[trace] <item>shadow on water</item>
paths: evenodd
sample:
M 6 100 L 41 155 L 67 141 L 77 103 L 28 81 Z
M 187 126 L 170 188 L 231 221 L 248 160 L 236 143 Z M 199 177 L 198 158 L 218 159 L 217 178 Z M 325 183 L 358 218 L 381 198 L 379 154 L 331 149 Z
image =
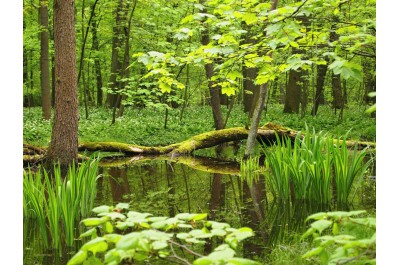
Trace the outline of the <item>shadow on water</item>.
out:
M 100 173 L 104 176 L 97 181 L 97 197 L 94 206 L 105 205 L 114 205 L 120 202 L 129 202 L 132 209 L 141 212 L 149 212 L 154 215 L 173 216 L 181 212 L 195 213 L 204 212 L 209 214 L 207 219 L 226 222 L 235 227 L 249 226 L 255 231 L 256 236 L 245 242 L 242 255 L 247 257 L 262 256 L 265 250 L 270 250 L 277 244 L 286 240 L 288 235 L 295 233 L 303 233 L 306 228 L 305 220 L 309 214 L 321 211 L 358 209 L 359 204 L 364 209 L 375 210 L 375 183 L 367 178 L 354 204 L 343 207 L 328 205 L 315 205 L 303 202 L 294 203 L 274 201 L 271 194 L 266 190 L 264 175 L 260 175 L 259 181 L 250 184 L 240 179 L 240 164 L 235 161 L 227 161 L 227 157 L 232 157 L 232 153 L 221 151 L 214 158 L 197 156 L 193 157 L 177 157 L 172 159 L 166 156 L 148 157 L 134 157 L 118 159 L 103 159 L 100 165 Z M 40 237 L 34 223 L 24 220 L 24 264 L 66 264 L 67 260 L 73 255 L 74 250 L 61 254 L 62 258 L 53 252 L 43 251 L 40 245 Z M 204 252 L 210 252 L 213 247 L 214 241 L 205 245 Z M 76 250 L 81 243 L 78 239 Z

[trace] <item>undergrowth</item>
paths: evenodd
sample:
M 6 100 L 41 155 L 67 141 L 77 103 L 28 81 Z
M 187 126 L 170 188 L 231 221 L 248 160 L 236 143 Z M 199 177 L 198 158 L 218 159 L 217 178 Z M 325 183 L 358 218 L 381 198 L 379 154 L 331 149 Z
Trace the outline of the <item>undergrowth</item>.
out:
M 185 112 L 181 121 L 179 119 L 180 109 L 169 110 L 167 128 L 164 130 L 164 123 L 165 115 L 164 111 L 150 108 L 140 110 L 136 109 L 126 108 L 124 116 L 116 119 L 116 123 L 111 125 L 112 111 L 104 108 L 89 108 L 89 119 L 85 119 L 84 108 L 80 108 L 79 133 L 79 141 L 116 141 L 148 146 L 165 145 L 182 141 L 201 133 L 214 129 L 211 108 L 207 106 L 190 106 Z M 321 106 L 318 114 L 315 118 L 308 114 L 302 118 L 300 114 L 283 114 L 281 105 L 271 105 L 263 116 L 260 125 L 267 122 L 273 122 L 297 130 L 304 130 L 306 124 L 318 131 L 327 131 L 336 138 L 343 135 L 350 130 L 347 139 L 374 141 L 376 136 L 375 129 L 375 120 L 358 107 L 345 108 L 343 120 L 339 120 L 338 115 L 328 106 Z M 24 142 L 47 147 L 50 141 L 51 133 L 51 122 L 42 120 L 40 107 L 24 109 L 23 126 Z M 231 112 L 226 127 L 248 126 L 250 122 L 245 113 L 243 113 L 241 105 L 236 105 Z M 223 105 L 224 118 L 229 110 Z

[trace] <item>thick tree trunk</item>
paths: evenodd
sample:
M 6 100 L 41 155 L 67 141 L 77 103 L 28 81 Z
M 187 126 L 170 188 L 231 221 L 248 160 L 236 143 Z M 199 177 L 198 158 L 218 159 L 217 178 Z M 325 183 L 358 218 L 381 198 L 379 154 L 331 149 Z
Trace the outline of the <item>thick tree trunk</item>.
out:
M 243 98 L 244 112 L 246 112 L 247 113 L 249 118 L 251 118 L 253 114 L 255 108 L 255 104 L 254 99 L 258 99 L 260 91 L 260 86 L 254 84 L 254 80 L 256 79 L 257 75 L 257 68 L 248 68 L 244 66 L 243 69 Z
M 50 82 L 49 57 L 49 34 L 48 27 L 49 29 L 48 16 L 48 11 L 47 2 L 40 1 L 39 6 L 39 17 L 41 29 L 40 34 L 40 67 L 41 75 L 40 73 L 41 90 L 42 110 L 43 118 L 46 120 L 50 120 L 51 116 L 51 105 Z
M 55 65 L 55 71 L 56 83 L 55 108 L 54 121 L 50 145 L 47 152 L 47 162 L 59 162 L 63 170 L 66 170 L 69 165 L 78 159 L 78 101 L 77 84 L 76 61 L 76 53 L 75 49 L 76 45 L 75 36 L 74 9 L 74 0 L 54 0 L 54 27 Z
M 299 113 L 300 100 L 301 92 L 301 88 L 300 84 L 302 71 L 290 70 L 289 75 L 289 81 L 287 86 L 286 91 L 285 103 L 283 112 L 286 113 Z

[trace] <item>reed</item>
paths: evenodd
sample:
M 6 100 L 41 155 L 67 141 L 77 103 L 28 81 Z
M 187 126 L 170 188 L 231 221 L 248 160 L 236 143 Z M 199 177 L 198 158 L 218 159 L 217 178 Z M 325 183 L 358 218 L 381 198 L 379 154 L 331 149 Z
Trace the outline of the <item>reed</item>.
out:
M 264 168 L 259 165 L 260 156 L 255 156 L 253 157 L 249 157 L 248 159 L 240 161 L 240 175 L 241 179 L 246 181 L 250 184 L 259 180 L 259 174 L 261 174 L 264 170 Z
M 290 142 L 286 143 L 288 140 L 281 140 L 277 136 L 277 142 L 275 146 L 271 149 L 264 146 L 263 150 L 265 154 L 266 158 L 266 168 L 271 173 L 267 175 L 266 180 L 266 184 L 269 190 L 271 191 L 275 198 L 286 201 L 290 198 L 289 179 L 290 181 L 290 167 L 287 162 L 287 157 L 289 152 L 291 152 L 291 147 Z
M 350 200 L 350 194 L 355 194 L 361 183 L 363 175 L 369 166 L 372 162 L 372 158 L 367 160 L 367 162 L 364 162 L 367 154 L 367 150 L 365 149 L 359 151 L 357 146 L 352 150 L 348 150 L 346 146 L 345 138 L 335 146 L 334 151 L 333 162 L 334 174 L 335 196 L 338 203 L 343 204 L 350 202 L 354 199 L 354 195 Z
M 270 173 L 266 180 L 268 188 L 273 194 L 276 199 L 297 201 L 302 200 L 313 201 L 322 204 L 326 204 L 331 202 L 333 197 L 336 198 L 338 203 L 346 203 L 350 201 L 350 194 L 356 191 L 360 183 L 362 176 L 371 162 L 371 159 L 365 163 L 366 149 L 358 151 L 357 147 L 352 151 L 348 151 L 345 138 L 340 141 L 334 140 L 321 132 L 317 133 L 307 128 L 302 137 L 299 133 L 294 140 L 288 138 L 278 139 L 272 148 L 264 145 L 263 150 L 265 154 L 268 168 Z
M 36 172 L 29 170 L 24 172 L 24 188 L 23 192 L 24 196 L 24 217 L 34 218 L 39 225 L 43 240 L 46 247 L 51 244 L 52 248 L 59 249 L 65 244 L 67 246 L 74 246 L 75 230 L 76 225 L 81 219 L 89 216 L 89 212 L 93 207 L 94 201 L 96 194 L 96 181 L 100 176 L 97 175 L 98 167 L 98 159 L 92 159 L 82 163 L 79 167 L 71 166 L 68 171 L 67 176 L 63 177 L 59 166 L 55 165 L 51 176 L 45 169 L 41 168 Z M 51 243 L 47 239 L 50 238 Z
M 23 182 L 23 213 L 24 219 L 29 218 L 33 218 L 37 221 L 39 228 L 41 236 L 44 240 L 43 241 L 44 247 L 48 247 L 48 239 L 46 221 L 46 215 L 44 206 L 46 202 L 45 195 L 45 187 L 42 182 L 42 175 L 41 171 L 34 173 L 29 169 L 26 171 L 24 171 Z

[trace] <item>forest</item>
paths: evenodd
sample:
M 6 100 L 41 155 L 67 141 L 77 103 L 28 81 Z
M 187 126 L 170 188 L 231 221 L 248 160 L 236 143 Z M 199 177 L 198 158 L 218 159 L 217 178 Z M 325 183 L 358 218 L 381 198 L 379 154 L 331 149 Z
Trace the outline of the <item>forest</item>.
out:
M 23 242 L 24 264 L 216 264 L 376 264 L 376 2 L 372 0 L 125 0 L 23 0 Z

